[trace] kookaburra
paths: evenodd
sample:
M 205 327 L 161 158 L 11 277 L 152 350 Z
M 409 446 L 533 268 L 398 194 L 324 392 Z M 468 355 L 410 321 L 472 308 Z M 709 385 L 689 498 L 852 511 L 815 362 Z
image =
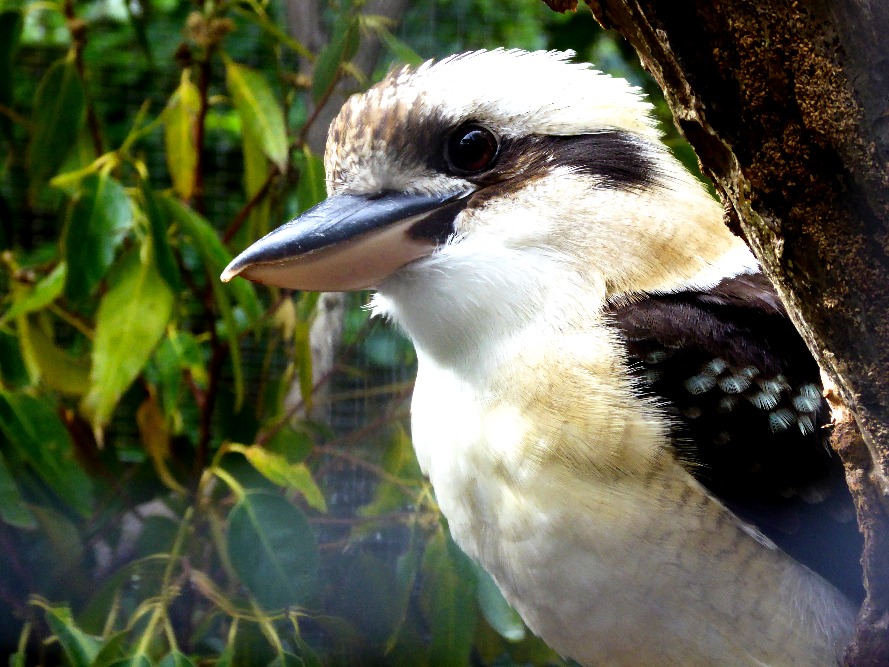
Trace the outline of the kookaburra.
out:
M 293 289 L 337 291 L 375 288 L 374 310 L 394 320 L 414 342 L 419 364 L 412 406 L 414 448 L 457 543 L 486 569 L 530 628 L 561 654 L 585 665 L 836 665 L 851 634 L 860 584 L 856 575 L 860 544 L 841 465 L 824 444 L 825 409 L 816 366 L 746 244 L 723 225 L 721 207 L 660 142 L 649 105 L 631 84 L 569 61 L 571 53 L 498 50 L 473 52 L 394 71 L 373 88 L 348 100 L 331 126 L 325 158 L 329 199 L 255 243 L 233 261 L 223 274 Z

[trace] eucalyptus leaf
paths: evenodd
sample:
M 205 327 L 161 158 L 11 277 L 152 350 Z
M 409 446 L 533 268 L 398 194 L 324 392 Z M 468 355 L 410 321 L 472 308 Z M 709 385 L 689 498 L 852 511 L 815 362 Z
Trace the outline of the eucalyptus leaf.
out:
M 64 294 L 71 300 L 80 301 L 90 296 L 113 263 L 117 249 L 133 222 L 133 214 L 131 202 L 124 188 L 115 179 L 103 173 L 90 175 L 83 179 L 80 193 L 70 207 L 62 239 L 63 255 L 67 262 L 67 275 Z
M 326 197 L 325 171 L 322 157 L 315 155 L 307 145 L 301 153 L 297 153 L 300 176 L 297 191 L 298 206 L 301 212 L 310 208 L 323 201 Z
M 179 651 L 172 651 L 162 658 L 158 664 L 158 667 L 195 667 L 195 663 L 187 656 Z
M 474 602 L 475 592 L 475 577 L 471 561 L 454 545 L 444 531 L 438 531 L 427 544 L 422 562 L 423 584 L 423 600 L 431 631 L 430 664 L 436 666 L 468 665 L 477 616 Z
M 480 608 L 485 618 L 494 630 L 507 640 L 514 642 L 521 641 L 527 634 L 525 625 L 518 614 L 505 599 L 491 576 L 477 564 L 473 564 L 475 570 L 477 582 L 477 597 Z
M 249 131 L 249 135 L 258 140 L 263 152 L 282 172 L 286 171 L 288 160 L 288 144 L 286 128 L 282 107 L 263 75 L 247 67 L 226 58 L 226 76 L 227 86 L 244 125 Z
M 32 529 L 37 527 L 37 521 L 25 502 L 16 483 L 15 479 L 6 462 L 0 450 L 0 520 L 10 525 L 20 528 Z
M 68 432 L 58 416 L 53 405 L 47 399 L 37 398 L 26 394 L 0 391 L 0 429 L 18 459 L 28 464 L 41 479 L 73 510 L 84 516 L 89 516 L 92 510 L 93 492 L 90 478 L 77 463 L 74 456 L 74 445 Z
M 161 275 L 175 293 L 182 289 L 182 283 L 179 271 L 174 258 L 168 235 L 168 230 L 170 219 L 167 209 L 161 206 L 154 191 L 150 187 L 147 182 L 142 182 L 142 195 L 144 203 L 144 211 L 150 225 L 154 260 Z
M 253 491 L 244 494 L 229 514 L 227 553 L 230 561 L 238 576 L 263 607 L 270 609 L 303 605 L 316 591 L 319 562 L 316 538 L 304 515 L 284 498 L 270 493 Z
M 341 65 L 354 57 L 360 41 L 359 18 L 348 13 L 344 13 L 337 17 L 330 41 L 320 52 L 316 61 L 312 85 L 312 96 L 315 103 L 320 102 L 336 82 Z
M 77 627 L 69 608 L 65 607 L 45 607 L 45 619 L 51 630 L 60 643 L 71 667 L 91 667 L 103 645 L 103 640 L 99 637 L 87 634 Z
M 124 392 L 140 373 L 163 334 L 172 314 L 175 296 L 152 261 L 141 262 L 140 253 L 134 250 L 124 257 L 108 291 L 100 302 L 97 318 L 90 388 L 82 403 L 82 408 L 96 428 L 101 428 L 108 422 L 114 409 Z
M 45 385 L 62 393 L 80 397 L 88 391 L 90 368 L 89 360 L 85 357 L 76 357 L 56 345 L 52 339 L 40 327 L 30 323 L 32 318 L 20 317 L 17 322 L 20 342 L 29 359 L 36 367 L 42 381 Z
M 198 160 L 198 148 L 196 142 L 196 133 L 197 121 L 200 110 L 200 93 L 197 87 L 190 79 L 190 71 L 187 67 L 182 72 L 179 85 L 171 97 L 163 112 L 165 155 L 174 190 L 181 199 L 188 200 L 192 197 L 194 191 L 196 168 Z
M 28 290 L 15 291 L 13 304 L 0 319 L 0 327 L 6 322 L 20 316 L 43 309 L 54 301 L 61 294 L 65 284 L 66 274 L 66 264 L 62 262 L 57 265 L 55 269 Z
M 284 456 L 272 452 L 258 445 L 247 446 L 232 446 L 231 450 L 241 452 L 258 472 L 279 486 L 298 491 L 303 495 L 311 507 L 325 513 L 327 508 L 324 498 L 308 467 L 302 463 L 291 464 Z
M 33 129 L 27 155 L 28 170 L 32 181 L 32 198 L 36 192 L 34 188 L 41 186 L 58 171 L 77 139 L 85 120 L 85 96 L 82 84 L 72 58 L 65 58 L 52 64 L 42 78 L 34 98 L 32 122 Z

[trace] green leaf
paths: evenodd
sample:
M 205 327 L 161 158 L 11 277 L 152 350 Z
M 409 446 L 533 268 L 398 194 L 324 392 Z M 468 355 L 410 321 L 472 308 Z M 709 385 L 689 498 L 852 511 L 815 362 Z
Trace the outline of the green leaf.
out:
M 182 228 L 182 232 L 190 238 L 210 275 L 211 283 L 219 284 L 218 276 L 231 260 L 232 256 L 226 249 L 212 225 L 190 208 L 173 199 L 167 198 L 163 200 L 170 214 Z M 252 283 L 244 280 L 227 283 L 226 292 L 232 294 L 245 315 L 250 326 L 261 317 L 263 310 Z
M 68 153 L 75 144 L 85 120 L 84 90 L 71 57 L 54 62 L 42 78 L 35 95 L 32 120 L 33 130 L 27 154 L 27 164 L 32 183 L 31 197 L 62 165 Z
M 250 126 L 244 125 L 242 129 L 242 150 L 244 158 L 244 185 L 247 198 L 251 199 L 263 188 L 270 174 L 269 161 L 266 157 L 258 138 L 254 137 Z M 242 228 L 245 236 L 243 240 L 244 244 L 249 240 L 260 238 L 269 232 L 270 206 L 268 196 L 252 208 L 250 213 L 249 224 Z
M 21 528 L 32 529 L 37 527 L 37 521 L 22 497 L 14 478 L 5 461 L 2 452 L 0 452 L 0 519 L 6 523 Z
M 489 574 L 477 564 L 473 564 L 476 573 L 477 583 L 477 597 L 480 608 L 485 618 L 494 630 L 507 640 L 514 642 L 520 641 L 526 637 L 526 627 L 518 614 L 505 599 L 497 585 Z
M 382 461 L 382 466 L 386 472 L 391 474 L 405 482 L 416 481 L 419 488 L 422 477 L 409 435 L 400 424 L 394 424 L 391 437 Z M 408 488 L 403 484 L 384 479 L 378 484 L 372 501 L 358 509 L 356 513 L 360 516 L 367 517 L 379 516 L 393 511 L 402 509 L 413 500 Z
M 74 447 L 70 436 L 51 405 L 46 401 L 24 394 L 0 391 L 0 429 L 13 446 L 15 454 L 20 460 L 28 464 L 65 503 L 70 508 L 82 515 L 87 516 L 91 513 L 92 501 L 92 484 L 90 479 L 74 459 Z
M 311 208 L 325 199 L 326 194 L 325 170 L 322 158 L 313 154 L 307 145 L 301 154 L 297 154 L 299 159 L 300 176 L 297 191 L 298 207 L 301 212 Z
M 15 318 L 44 308 L 53 302 L 61 293 L 65 285 L 66 273 L 66 263 L 60 262 L 53 271 L 37 283 L 33 288 L 26 290 L 17 290 L 14 294 L 14 303 L 0 319 L 0 326 Z
M 238 576 L 264 608 L 273 609 L 304 604 L 313 594 L 317 585 L 319 558 L 315 536 L 304 515 L 282 497 L 264 492 L 249 492 L 243 495 L 229 514 L 228 549 L 229 559 Z
M 21 7 L 2 6 L 0 10 L 0 103 L 7 108 L 13 108 L 13 56 L 18 46 L 23 24 Z M 0 132 L 8 138 L 12 139 L 12 121 L 6 114 L 0 114 Z
M 153 261 L 142 262 L 138 252 L 134 250 L 124 257 L 108 290 L 100 302 L 97 318 L 90 388 L 81 405 L 96 429 L 107 423 L 121 396 L 139 374 L 159 341 L 172 314 L 175 297 L 169 286 L 161 277 Z
M 282 172 L 286 171 L 288 160 L 288 144 L 286 128 L 282 107 L 265 78 L 260 73 L 225 58 L 227 86 L 243 123 L 250 135 L 258 140 L 263 152 Z
M 20 388 L 28 386 L 32 383 L 28 368 L 19 345 L 20 341 L 17 337 L 0 330 L 0 379 L 9 388 Z
M 262 310 L 253 285 L 248 281 L 234 281 L 223 288 L 217 277 L 232 258 L 209 223 L 191 209 L 172 199 L 165 199 L 166 205 L 172 216 L 180 225 L 184 234 L 191 239 L 201 258 L 209 274 L 209 279 L 215 302 L 225 325 L 229 345 L 235 389 L 236 407 L 241 405 L 244 395 L 244 379 L 238 335 L 240 331 L 228 295 L 232 295 L 241 307 L 247 318 L 247 326 L 250 326 L 260 318 Z
M 74 622 L 70 609 L 66 607 L 55 607 L 45 606 L 45 619 L 52 632 L 58 639 L 68 660 L 72 667 L 90 667 L 99 653 L 103 643 L 102 638 L 87 634 L 78 628 Z
M 158 663 L 158 667 L 195 667 L 195 663 L 186 655 L 178 651 L 171 651 Z
M 121 659 L 108 664 L 108 667 L 151 667 L 151 662 L 148 657 L 143 654 L 139 654 Z
M 407 43 L 396 36 L 381 23 L 375 32 L 382 40 L 390 50 L 396 61 L 416 67 L 423 63 L 425 59 L 410 47 Z
M 190 70 L 186 68 L 181 75 L 180 83 L 163 112 L 165 152 L 168 168 L 176 194 L 183 200 L 190 200 L 194 191 L 196 167 L 198 160 L 198 151 L 196 141 L 196 129 L 200 106 L 200 94 L 196 85 L 191 82 L 189 75 Z
M 423 595 L 424 608 L 432 633 L 430 652 L 430 664 L 434 666 L 455 666 L 468 664 L 476 622 L 476 614 L 474 601 L 475 589 L 474 569 L 471 562 L 442 530 L 435 534 L 427 544 L 422 563 L 422 570 L 424 578 Z
M 281 654 L 269 663 L 267 667 L 305 667 L 305 664 L 302 658 L 291 653 L 285 653 L 287 652 Z
M 347 14 L 341 14 L 337 19 L 330 42 L 320 52 L 315 64 L 312 86 L 312 96 L 315 103 L 319 102 L 336 82 L 341 64 L 350 60 L 356 53 L 360 40 L 359 22 L 357 17 Z
M 258 471 L 275 484 L 302 493 L 309 505 L 322 512 L 326 512 L 327 508 L 325 500 L 310 471 L 306 465 L 301 463 L 290 464 L 284 456 L 272 452 L 258 445 L 245 446 L 237 445 L 231 445 L 229 449 L 242 453 L 254 467 Z
M 105 174 L 93 174 L 83 179 L 80 196 L 71 205 L 62 238 L 63 255 L 67 261 L 66 296 L 75 301 L 81 301 L 90 296 L 113 263 L 116 250 L 133 223 L 133 213 L 130 200 L 124 189 L 116 180 Z
M 90 364 L 87 358 L 74 356 L 57 346 L 49 335 L 45 334 L 39 326 L 34 326 L 29 317 L 19 317 L 17 327 L 23 352 L 39 373 L 40 379 L 51 388 L 68 395 L 81 396 L 86 393 L 89 387 Z
M 90 667 L 108 667 L 120 661 L 125 656 L 125 645 L 128 638 L 126 631 L 120 631 L 105 639 L 105 643 L 93 661 Z
M 175 293 L 182 289 L 181 277 L 172 252 L 167 232 L 170 218 L 167 210 L 160 206 L 156 195 L 147 182 L 143 180 L 142 187 L 142 193 L 144 204 L 144 211 L 150 225 L 154 260 L 161 275 Z

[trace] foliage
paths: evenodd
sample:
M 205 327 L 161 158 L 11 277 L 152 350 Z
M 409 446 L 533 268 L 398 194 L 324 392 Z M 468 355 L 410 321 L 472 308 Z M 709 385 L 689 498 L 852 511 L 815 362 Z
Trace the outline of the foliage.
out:
M 361 87 L 350 61 L 362 39 L 381 39 L 394 58 L 419 59 L 386 19 L 365 14 L 359 1 L 329 6 L 330 42 L 315 54 L 285 34 L 271 6 L 257 0 L 206 3 L 0 0 L 0 145 L 6 148 L 0 179 L 0 521 L 0 653 L 10 654 L 10 664 L 133 665 L 316 665 L 382 661 L 393 664 L 558 664 L 558 657 L 529 634 L 491 580 L 454 546 L 414 458 L 404 422 L 410 382 L 399 381 L 338 395 L 328 375 L 313 384 L 309 335 L 318 295 L 295 295 L 238 281 L 222 286 L 217 276 L 233 255 L 281 221 L 321 200 L 324 190 L 322 162 L 304 143 L 308 128 L 335 86 Z M 512 3 L 444 4 L 429 0 L 419 12 L 437 5 L 443 33 L 475 14 L 487 28 L 441 41 L 457 49 L 484 38 L 530 48 L 547 46 L 539 31 L 548 20 L 556 38 L 569 24 Z M 411 357 L 403 342 L 369 320 L 357 301 L 347 313 L 343 360 L 338 376 L 367 381 L 361 368 L 398 366 Z M 312 410 L 372 395 L 387 397 L 369 423 L 350 433 L 332 429 Z M 337 505 L 336 471 L 344 467 L 361 470 L 377 482 L 354 514 Z M 119 87 L 146 90 L 135 114 L 97 85 L 110 77 Z M 215 159 L 234 154 L 244 179 L 226 182 Z M 49 54 L 53 61 L 29 77 L 29 62 Z M 314 64 L 312 78 L 298 70 L 299 58 Z M 299 387 L 300 400 L 287 401 L 292 386 Z
M 0 646 L 13 664 L 132 665 L 254 664 L 285 665 L 347 664 L 378 659 L 407 664 L 466 664 L 473 653 L 487 662 L 556 660 L 547 649 L 529 635 L 495 588 L 452 543 L 417 467 L 403 424 L 409 382 L 376 389 L 396 397 L 359 433 L 336 433 L 304 416 L 314 394 L 308 333 L 317 296 L 289 294 L 239 281 L 223 287 L 217 277 L 233 254 L 281 220 L 323 197 L 323 169 L 303 141 L 314 108 L 351 72 L 348 62 L 364 35 L 378 36 L 402 56 L 413 52 L 377 17 L 363 15 L 358 4 L 332 7 L 332 40 L 316 55 L 284 34 L 267 6 L 258 2 L 206 3 L 186 12 L 178 3 L 123 3 L 128 29 L 103 30 L 112 18 L 97 4 L 65 1 L 0 3 L 0 130 L 7 150 L 0 183 L 3 243 L 0 320 L 0 537 L 5 560 L 0 575 Z M 96 93 L 105 54 L 122 47 L 144 61 L 125 76 L 148 73 L 161 84 L 136 114 L 119 118 L 119 107 Z M 355 516 L 330 511 L 329 470 L 341 462 L 367 470 L 379 483 Z M 219 209 L 210 159 L 231 144 L 239 145 L 244 176 L 234 209 Z M 346 358 L 374 360 L 374 345 L 391 335 L 369 327 L 363 310 L 349 314 Z M 20 74 L 36 47 L 55 58 L 35 80 Z M 403 546 L 394 559 L 373 548 L 380 538 Z M 313 79 L 296 71 L 297 56 L 315 62 Z M 296 378 L 304 396 L 296 406 L 284 399 Z M 158 28 L 185 36 L 174 52 Z

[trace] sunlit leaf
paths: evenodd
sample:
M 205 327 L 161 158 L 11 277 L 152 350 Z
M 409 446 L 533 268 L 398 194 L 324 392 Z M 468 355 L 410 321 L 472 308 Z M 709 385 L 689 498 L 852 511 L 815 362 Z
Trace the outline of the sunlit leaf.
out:
M 325 171 L 323 161 L 320 157 L 311 152 L 310 148 L 306 146 L 301 154 L 297 154 L 299 158 L 298 164 L 300 171 L 300 175 L 297 192 L 299 210 L 304 211 L 323 201 L 326 197 Z
M 226 69 L 227 85 L 244 126 L 249 129 L 249 134 L 257 140 L 266 156 L 276 165 L 281 172 L 286 171 L 288 160 L 288 145 L 285 121 L 281 105 L 263 75 L 247 67 L 226 58 Z
M 41 380 L 51 388 L 68 395 L 81 396 L 87 392 L 89 385 L 90 364 L 86 357 L 76 357 L 57 346 L 53 341 L 40 327 L 33 324 L 28 317 L 19 317 L 17 321 L 17 327 L 23 352 L 36 368 Z
M 200 106 L 200 94 L 198 88 L 190 79 L 190 71 L 187 67 L 182 72 L 179 85 L 171 97 L 163 113 L 165 152 L 168 168 L 176 194 L 183 200 L 188 200 L 193 196 L 198 155 L 196 140 L 196 129 Z
M 351 59 L 356 53 L 360 40 L 359 22 L 357 17 L 346 14 L 341 14 L 336 21 L 330 41 L 320 52 L 315 64 L 312 86 L 312 99 L 317 103 L 323 98 L 335 83 L 341 64 Z
M 66 607 L 56 607 L 44 606 L 46 621 L 53 633 L 58 639 L 71 666 L 76 667 L 91 667 L 103 644 L 103 640 L 99 637 L 84 633 L 75 623 L 70 609 Z
M 0 319 L 0 326 L 6 322 L 19 316 L 45 308 L 59 296 L 64 288 L 66 275 L 66 263 L 60 262 L 53 271 L 28 290 L 19 290 L 15 292 L 13 304 Z
M 477 581 L 477 597 L 481 611 L 488 622 L 501 636 L 510 641 L 514 642 L 522 640 L 526 635 L 526 627 L 518 614 L 505 599 L 494 581 L 488 573 L 478 565 L 474 564 Z
M 470 560 L 454 545 L 444 531 L 439 531 L 427 543 L 422 563 L 422 570 L 424 579 L 422 600 L 432 633 L 430 651 L 430 664 L 434 666 L 464 665 L 468 663 L 476 623 L 474 570 Z
M 238 502 L 229 514 L 228 549 L 229 560 L 241 580 L 264 607 L 271 609 L 304 604 L 316 590 L 319 559 L 315 536 L 304 515 L 282 497 L 264 492 L 247 492 Z
M 132 227 L 133 217 L 130 199 L 123 187 L 116 180 L 105 174 L 94 174 L 83 179 L 80 195 L 70 207 L 62 239 L 63 255 L 67 262 L 67 275 L 64 292 L 68 298 L 77 301 L 87 298 L 94 290 L 113 263 L 116 251 L 126 232 Z
M 233 445 L 229 449 L 242 453 L 254 467 L 258 471 L 274 483 L 285 488 L 298 491 L 303 495 L 310 506 L 322 512 L 326 512 L 327 508 L 325 500 L 310 471 L 306 465 L 301 463 L 290 464 L 284 456 L 272 452 L 258 445 L 245 446 Z
M 242 148 L 244 159 L 244 180 L 245 192 L 248 199 L 252 198 L 263 188 L 270 174 L 269 161 L 266 157 L 258 138 L 254 137 L 252 129 L 249 125 L 244 125 L 242 131 Z M 249 223 L 245 228 L 248 241 L 261 237 L 268 233 L 270 209 L 268 198 L 267 197 L 253 207 L 250 213 Z
M 161 277 L 154 263 L 150 261 L 141 262 L 139 252 L 131 251 L 123 260 L 99 306 L 93 350 L 93 363 L 90 389 L 83 401 L 82 407 L 96 428 L 100 428 L 107 423 L 122 394 L 139 374 L 159 341 L 171 316 L 175 297 L 169 286 Z
M 67 154 L 75 144 L 85 120 L 84 92 L 81 80 L 77 74 L 73 59 L 69 57 L 53 63 L 44 75 L 36 92 L 33 108 L 33 131 L 28 149 L 28 169 L 32 182 L 32 188 L 39 187 L 60 169 Z
M 31 529 L 37 527 L 37 521 L 22 497 L 14 478 L 8 467 L 1 451 L 0 452 L 0 519 L 6 523 L 17 527 Z
M 46 401 L 25 394 L 0 391 L 0 429 L 14 449 L 16 456 L 31 467 L 62 500 L 73 510 L 85 516 L 90 514 L 92 506 L 92 482 L 74 458 L 74 447 L 70 436 L 52 406 Z

